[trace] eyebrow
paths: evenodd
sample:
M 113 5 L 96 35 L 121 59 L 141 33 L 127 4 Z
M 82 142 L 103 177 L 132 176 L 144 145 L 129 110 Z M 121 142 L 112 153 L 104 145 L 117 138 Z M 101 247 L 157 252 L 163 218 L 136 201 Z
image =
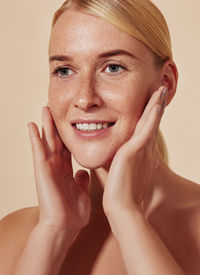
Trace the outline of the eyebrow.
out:
M 121 55 L 126 55 L 131 57 L 135 59 L 139 59 L 137 57 L 129 52 L 125 51 L 126 50 L 116 49 L 118 50 L 114 50 L 103 53 L 98 56 L 99 59 L 102 58 Z M 70 56 L 64 55 L 54 55 L 49 58 L 49 62 L 58 61 L 71 61 L 74 59 Z

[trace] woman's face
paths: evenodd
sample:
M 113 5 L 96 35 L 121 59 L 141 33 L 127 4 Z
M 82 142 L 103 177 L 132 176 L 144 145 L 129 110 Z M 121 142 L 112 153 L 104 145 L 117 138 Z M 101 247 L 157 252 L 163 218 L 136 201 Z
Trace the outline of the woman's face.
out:
M 58 131 L 64 143 L 70 151 L 79 164 L 87 168 L 92 169 L 103 167 L 108 167 L 117 151 L 133 134 L 137 123 L 151 95 L 160 86 L 161 70 L 154 65 L 153 55 L 150 50 L 140 42 L 107 21 L 103 19 L 82 13 L 68 10 L 57 21 L 52 31 L 49 50 L 50 63 L 49 105 Z M 76 127 L 90 127 L 97 130 L 81 130 Z

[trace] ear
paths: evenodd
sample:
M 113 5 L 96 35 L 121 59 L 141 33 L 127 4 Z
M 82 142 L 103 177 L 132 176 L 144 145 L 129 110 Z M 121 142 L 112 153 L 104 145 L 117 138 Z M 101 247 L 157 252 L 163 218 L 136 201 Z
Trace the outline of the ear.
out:
M 163 86 L 164 86 L 168 87 L 168 91 L 167 104 L 168 105 L 171 101 L 175 94 L 177 86 L 178 80 L 178 72 L 175 62 L 171 60 L 167 60 L 164 64 L 162 69 L 161 84 Z

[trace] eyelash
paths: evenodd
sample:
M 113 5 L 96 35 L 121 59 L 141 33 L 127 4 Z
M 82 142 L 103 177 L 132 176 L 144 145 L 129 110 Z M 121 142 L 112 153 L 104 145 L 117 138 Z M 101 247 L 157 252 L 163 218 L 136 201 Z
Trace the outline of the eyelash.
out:
M 52 74 L 62 78 L 62 77 L 65 78 L 66 78 L 70 75 L 64 76 L 59 75 L 59 71 L 60 73 L 62 69 L 66 69 L 70 70 L 70 68 L 66 66 L 62 66 L 64 67 L 60 67 L 55 69 Z M 105 67 L 107 68 L 108 67 L 115 66 L 119 67 L 124 70 L 125 70 L 127 69 L 123 66 L 118 64 L 112 63 L 114 64 L 110 64 Z M 116 73 L 110 73 L 113 75 L 114 74 L 115 76 Z

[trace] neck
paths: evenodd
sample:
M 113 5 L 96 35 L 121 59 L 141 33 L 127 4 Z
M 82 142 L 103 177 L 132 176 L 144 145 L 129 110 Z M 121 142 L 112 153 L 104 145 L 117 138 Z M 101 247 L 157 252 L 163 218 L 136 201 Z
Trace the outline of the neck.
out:
M 106 177 L 107 171 L 103 168 L 97 168 L 99 169 L 90 170 L 90 175 L 89 192 L 90 196 L 92 205 L 92 212 L 95 213 L 103 213 L 102 198 L 103 198 L 104 186 L 106 179 L 107 175 Z
M 171 180 L 172 171 L 164 161 L 160 155 L 160 162 L 159 166 L 155 171 L 149 186 L 149 189 L 146 195 L 143 207 L 145 217 L 147 218 L 151 216 L 167 199 L 167 195 L 168 185 L 170 184 Z M 92 213 L 97 214 L 104 214 L 102 203 L 105 182 L 109 171 L 104 168 L 97 168 L 99 169 L 90 170 L 90 179 L 89 190 L 92 206 Z

